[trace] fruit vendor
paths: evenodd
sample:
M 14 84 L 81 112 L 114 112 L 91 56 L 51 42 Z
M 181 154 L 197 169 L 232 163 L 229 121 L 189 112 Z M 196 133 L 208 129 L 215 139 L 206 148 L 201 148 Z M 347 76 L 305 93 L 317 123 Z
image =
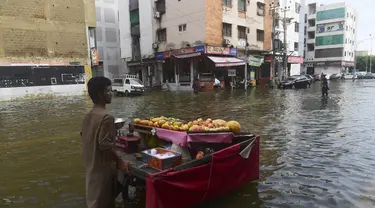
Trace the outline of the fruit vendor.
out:
M 115 147 L 115 134 L 114 117 L 110 115 L 106 108 L 106 105 L 111 103 L 111 82 L 108 78 L 102 77 L 93 77 L 88 83 L 88 93 L 94 104 L 92 109 L 86 114 L 83 121 L 81 134 L 82 138 L 82 149 L 83 161 L 86 173 L 86 202 L 88 208 L 115 208 L 115 203 L 117 180 L 117 171 L 116 167 L 126 174 L 129 170 L 129 162 L 123 160 L 116 154 Z

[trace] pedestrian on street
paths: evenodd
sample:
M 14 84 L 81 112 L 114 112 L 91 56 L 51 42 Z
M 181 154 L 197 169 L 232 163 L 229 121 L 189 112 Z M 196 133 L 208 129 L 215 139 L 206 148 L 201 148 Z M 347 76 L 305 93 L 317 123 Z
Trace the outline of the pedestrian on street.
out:
M 328 98 L 328 89 L 329 91 L 328 81 L 326 77 L 326 75 L 322 74 L 321 79 L 322 79 L 321 82 L 322 92 L 322 96 L 327 96 Z
M 125 173 L 129 173 L 129 162 L 123 160 L 116 154 L 115 147 L 115 140 L 116 130 L 114 124 L 114 117 L 110 115 L 106 107 L 106 105 L 111 103 L 112 93 L 111 81 L 107 78 L 103 77 L 93 77 L 88 83 L 88 93 L 91 99 L 94 104 L 92 109 L 86 114 L 83 120 L 81 136 L 82 138 L 82 153 L 86 176 L 86 203 L 88 208 L 114 208 L 115 204 L 117 180 L 117 168 Z
M 192 89 L 193 88 L 195 94 L 198 94 L 201 86 L 200 87 L 200 82 L 197 76 L 195 76 L 193 83 Z

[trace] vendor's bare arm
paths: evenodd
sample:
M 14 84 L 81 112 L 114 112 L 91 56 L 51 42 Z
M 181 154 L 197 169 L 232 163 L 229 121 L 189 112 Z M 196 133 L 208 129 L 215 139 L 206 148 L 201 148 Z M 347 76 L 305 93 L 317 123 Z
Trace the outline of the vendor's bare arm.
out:
M 105 152 L 106 156 L 115 162 L 120 169 L 120 170 L 125 171 L 126 171 L 124 161 L 118 156 L 115 150 L 115 132 L 114 121 L 114 117 L 108 115 L 103 118 L 103 120 L 99 133 L 98 141 L 99 147 L 101 151 Z

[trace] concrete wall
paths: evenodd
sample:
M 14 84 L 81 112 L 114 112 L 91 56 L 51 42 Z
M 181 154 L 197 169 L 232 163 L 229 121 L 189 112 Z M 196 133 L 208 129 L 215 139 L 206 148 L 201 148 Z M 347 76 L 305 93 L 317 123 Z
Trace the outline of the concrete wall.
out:
M 0 88 L 0 101 L 6 101 L 14 99 L 28 97 L 33 98 L 39 96 L 66 96 L 83 95 L 86 89 L 86 85 L 84 84 L 77 84 L 75 85 L 64 85 L 44 86 L 26 87 L 4 88 Z
M 140 35 L 141 33 L 140 42 L 141 52 L 142 58 L 149 58 L 154 57 L 154 51 L 152 45 L 154 43 L 155 31 L 153 24 L 154 11 L 153 6 L 154 0 L 139 0 L 139 4 L 140 26 Z
M 272 50 L 272 15 L 270 11 L 270 5 L 272 1 L 273 0 L 264 0 L 265 6 L 265 10 L 266 12 L 264 18 L 264 25 L 263 23 L 264 33 L 265 33 L 263 46 L 264 50 Z
M 205 23 L 205 27 L 202 28 L 205 29 L 205 38 L 204 42 L 211 45 L 219 45 L 221 46 L 223 42 L 222 31 L 223 13 L 221 4 L 221 0 L 219 4 L 217 0 L 200 0 L 201 2 L 205 2 L 205 12 L 204 16 L 206 20 L 201 22 Z
M 247 3 L 246 13 L 240 12 L 238 10 L 238 1 L 232 1 L 232 7 L 228 7 L 224 6 L 223 9 L 223 23 L 227 23 L 232 25 L 232 37 L 223 37 L 229 40 L 231 45 L 235 47 L 241 48 L 245 48 L 246 43 L 246 39 L 238 39 L 238 26 L 242 26 L 249 29 L 249 33 L 247 33 L 247 41 L 249 44 L 250 49 L 257 50 L 263 50 L 263 42 L 257 40 L 257 30 L 264 30 L 264 16 L 257 16 L 257 2 L 264 3 L 264 0 L 258 1 L 250 1 L 250 4 Z M 263 13 L 267 13 L 266 9 Z
M 166 28 L 167 34 L 166 42 L 159 43 L 159 51 L 169 50 L 171 48 L 177 49 L 182 47 L 183 40 L 192 45 L 197 41 L 206 42 L 206 34 L 207 36 L 206 26 L 207 22 L 206 17 L 206 1 L 214 1 L 212 0 L 187 0 L 189 1 L 166 0 L 166 13 L 162 15 L 162 19 L 161 21 L 160 28 Z M 153 24 L 155 25 L 153 35 L 154 33 L 155 40 L 157 40 L 156 35 L 156 31 L 159 27 L 158 21 L 154 19 Z M 182 24 L 186 24 L 187 26 L 186 31 L 182 32 L 179 32 L 178 26 Z M 217 7 L 218 4 L 212 5 Z M 211 15 L 217 15 L 215 13 Z M 141 24 L 141 28 L 143 27 Z M 220 6 L 221 9 L 221 3 Z
M 121 61 L 120 51 L 119 22 L 118 12 L 119 8 L 118 7 L 119 3 L 118 0 L 96 0 L 96 10 L 97 24 L 96 31 L 97 45 L 99 56 L 99 61 L 103 61 L 104 76 L 111 78 L 115 76 L 121 75 L 127 73 L 127 68 L 125 64 Z M 126 8 L 129 10 L 129 7 Z
M 79 1 L 67 0 L 0 0 L 0 62 L 6 63 L 10 61 L 17 62 L 25 62 L 37 64 L 43 62 L 79 62 L 82 64 L 90 64 L 88 45 L 87 44 L 86 23 L 90 26 L 95 26 L 92 17 L 95 17 L 92 0 Z
M 130 27 L 130 23 L 129 0 L 120 0 L 119 3 L 119 21 L 120 37 L 121 57 L 123 59 L 127 61 L 130 61 L 132 56 L 132 48 L 131 44 L 132 44 Z

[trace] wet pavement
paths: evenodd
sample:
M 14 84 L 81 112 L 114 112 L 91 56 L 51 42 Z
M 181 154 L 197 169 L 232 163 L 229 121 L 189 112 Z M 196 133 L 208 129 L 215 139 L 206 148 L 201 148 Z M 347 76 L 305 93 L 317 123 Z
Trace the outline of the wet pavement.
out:
M 261 179 L 257 182 L 246 184 L 241 188 L 217 200 L 203 204 L 199 207 L 375 207 L 375 201 L 375 162 L 374 157 L 375 141 L 373 137 L 375 130 L 375 92 L 375 82 L 371 80 L 359 80 L 355 82 L 349 81 L 331 82 L 330 98 L 322 99 L 318 82 L 311 89 L 299 90 L 288 90 L 250 89 L 247 93 L 241 90 L 203 93 L 196 96 L 188 92 L 177 93 L 165 92 L 153 92 L 142 97 L 126 97 L 114 98 L 110 109 L 116 116 L 127 118 L 131 121 L 134 117 L 157 116 L 171 116 L 188 120 L 200 117 L 235 119 L 241 123 L 243 129 L 261 135 Z M 87 98 L 77 97 L 59 98 L 17 102 L 0 102 L 0 206 L 11 207 L 83 207 L 84 197 L 84 177 L 80 154 L 79 130 L 82 118 L 91 105 Z

